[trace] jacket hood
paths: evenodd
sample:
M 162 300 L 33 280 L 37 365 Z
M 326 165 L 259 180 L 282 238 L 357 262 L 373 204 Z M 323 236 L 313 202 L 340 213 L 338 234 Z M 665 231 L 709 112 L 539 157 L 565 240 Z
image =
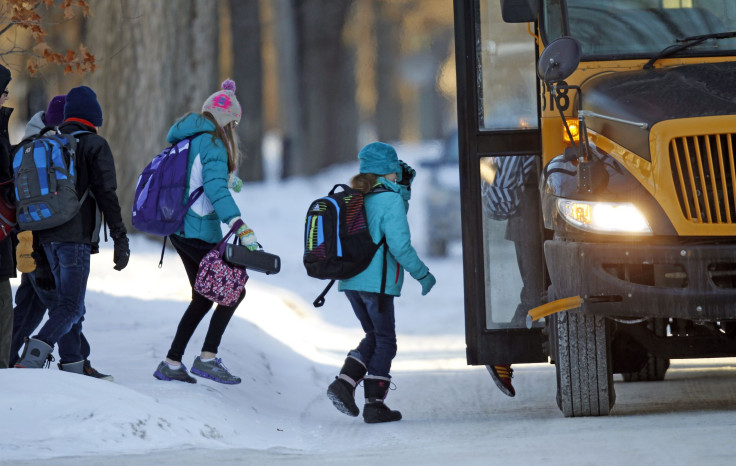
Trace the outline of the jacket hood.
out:
M 384 188 L 385 188 L 394 192 L 399 192 L 400 186 L 398 183 L 390 181 L 384 177 L 382 176 L 381 176 L 377 178 L 377 183 L 383 184 Z
M 191 113 L 179 119 L 170 129 L 167 136 L 167 143 L 174 144 L 184 139 L 203 132 L 212 132 L 216 129 L 213 123 L 200 114 L 195 113 Z
M 32 117 L 26 125 L 23 140 L 31 136 L 38 134 L 45 126 L 43 119 L 44 111 L 40 111 L 35 114 Z
M 390 181 L 383 177 L 379 177 L 377 181 L 383 185 L 383 187 L 390 191 L 400 194 L 402 198 L 405 202 L 409 201 L 411 197 L 411 192 L 408 188 L 408 186 L 394 182 Z M 405 206 L 408 211 L 408 204 Z
M 592 79 L 583 86 L 583 109 L 616 118 L 646 124 L 646 128 L 594 117 L 585 118 L 588 127 L 613 140 L 644 158 L 650 161 L 649 132 L 653 125 L 662 121 L 686 118 L 736 114 L 736 62 L 683 65 L 678 67 L 605 74 Z

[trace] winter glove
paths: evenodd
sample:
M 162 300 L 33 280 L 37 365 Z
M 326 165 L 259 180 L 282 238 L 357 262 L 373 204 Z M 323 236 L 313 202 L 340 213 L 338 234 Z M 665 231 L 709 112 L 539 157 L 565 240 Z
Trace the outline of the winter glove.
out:
M 229 189 L 232 189 L 235 193 L 239 193 L 241 191 L 243 184 L 242 180 L 237 176 L 231 173 L 228 180 L 228 185 Z
M 416 171 L 410 166 L 403 161 L 399 160 L 400 168 L 401 166 L 401 171 L 400 176 L 397 183 L 407 186 L 409 190 L 413 180 L 416 175 Z
M 124 269 L 128 264 L 129 258 L 130 256 L 129 241 L 126 234 L 124 232 L 121 236 L 113 237 L 114 245 L 114 254 L 113 258 L 114 264 L 114 269 L 120 271 Z
M 35 280 L 36 284 L 39 289 L 48 291 L 56 289 L 54 278 L 47 258 L 42 246 L 38 245 L 31 255 L 35 262 Z
M 235 217 L 235 218 L 231 220 L 229 224 L 231 228 L 235 228 L 237 235 L 240 239 L 241 244 L 247 247 L 251 251 L 257 250 L 259 246 L 256 236 L 253 230 L 247 226 L 243 220 L 239 217 Z
M 29 273 L 34 271 L 36 267 L 35 259 L 33 257 L 33 252 L 37 242 L 34 238 L 34 236 L 31 231 L 22 231 L 17 234 L 18 242 L 16 249 L 16 262 L 18 270 L 23 273 Z
M 432 273 L 428 271 L 426 275 L 422 278 L 418 280 L 422 287 L 422 294 L 423 296 L 429 293 L 430 291 L 436 283 L 436 280 Z

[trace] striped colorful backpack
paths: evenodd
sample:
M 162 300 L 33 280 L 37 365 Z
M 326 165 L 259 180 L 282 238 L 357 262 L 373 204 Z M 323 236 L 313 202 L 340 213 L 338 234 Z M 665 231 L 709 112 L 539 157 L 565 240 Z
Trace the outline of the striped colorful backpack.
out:
M 363 193 L 343 184 L 336 184 L 327 196 L 314 200 L 310 205 L 306 215 L 303 262 L 308 275 L 315 278 L 332 280 L 314 303 L 315 307 L 320 307 L 324 302 L 324 297 L 336 280 L 351 278 L 367 268 L 379 247 L 386 242 L 384 237 L 377 245 L 373 241 L 367 226 Z M 370 193 L 386 191 L 383 187 Z

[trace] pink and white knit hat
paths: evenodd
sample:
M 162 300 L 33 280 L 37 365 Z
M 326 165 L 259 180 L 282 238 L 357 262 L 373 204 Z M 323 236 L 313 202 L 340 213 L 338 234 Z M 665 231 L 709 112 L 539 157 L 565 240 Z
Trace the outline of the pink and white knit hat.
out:
M 234 81 L 227 79 L 221 84 L 222 90 L 216 92 L 207 98 L 202 108 L 202 112 L 206 111 L 212 114 L 217 122 L 221 127 L 225 127 L 229 123 L 233 121 L 240 121 L 242 114 L 241 107 L 235 95 L 236 86 Z

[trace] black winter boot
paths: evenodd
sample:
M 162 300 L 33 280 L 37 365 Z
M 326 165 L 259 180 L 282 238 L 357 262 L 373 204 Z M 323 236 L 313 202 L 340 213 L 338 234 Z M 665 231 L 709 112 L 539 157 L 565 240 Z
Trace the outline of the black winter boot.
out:
M 365 399 L 365 404 L 363 412 L 363 418 L 366 423 L 376 423 L 397 421 L 402 419 L 401 412 L 392 410 L 383 403 L 390 387 L 391 378 L 374 376 L 369 375 L 365 377 L 364 381 Z
M 365 375 L 367 371 L 365 365 L 359 360 L 349 355 L 346 359 L 338 377 L 330 384 L 327 390 L 327 396 L 332 401 L 334 406 L 341 412 L 354 417 L 358 416 L 359 410 L 355 402 L 355 388 Z

